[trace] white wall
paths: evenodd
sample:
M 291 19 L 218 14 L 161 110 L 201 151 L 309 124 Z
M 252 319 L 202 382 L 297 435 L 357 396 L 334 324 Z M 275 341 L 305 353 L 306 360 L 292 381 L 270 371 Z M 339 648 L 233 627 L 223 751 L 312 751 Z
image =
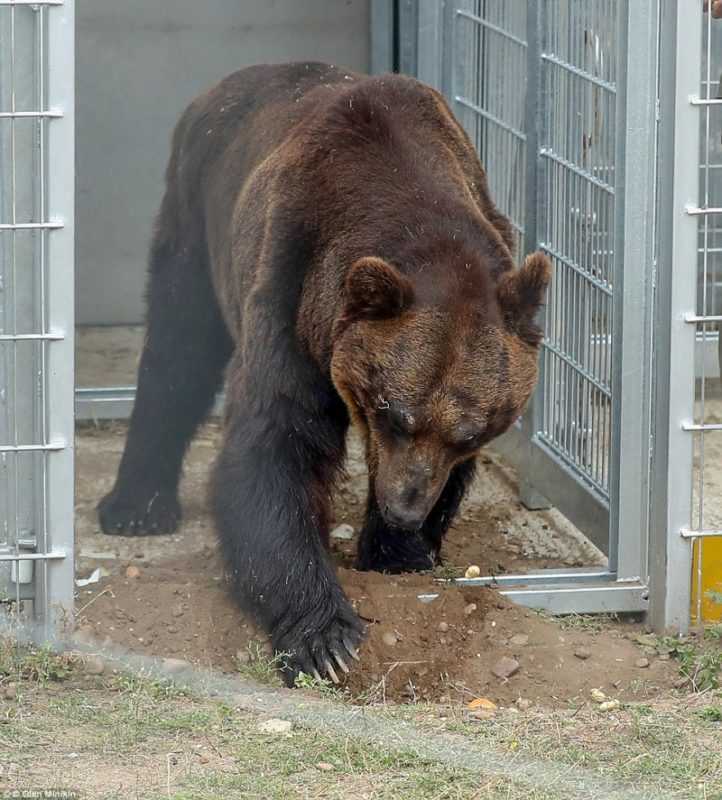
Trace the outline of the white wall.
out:
M 77 5 L 77 190 L 77 319 L 79 324 L 129 324 L 142 320 L 145 267 L 151 222 L 160 201 L 171 130 L 182 110 L 195 95 L 230 72 L 250 64 L 300 60 L 327 61 L 363 71 L 369 67 L 369 0 L 107 0 L 86 0 Z

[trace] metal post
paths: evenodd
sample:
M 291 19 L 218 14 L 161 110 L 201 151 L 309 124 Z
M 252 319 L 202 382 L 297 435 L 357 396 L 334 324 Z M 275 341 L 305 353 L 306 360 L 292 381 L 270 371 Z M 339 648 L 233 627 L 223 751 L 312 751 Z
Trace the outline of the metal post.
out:
M 418 3 L 414 0 L 399 0 L 398 37 L 398 69 L 401 73 L 415 76 L 417 72 L 418 28 Z
M 539 156 L 541 128 L 541 111 L 544 105 L 542 98 L 541 62 L 540 58 L 541 48 L 542 6 L 532 0 L 527 1 L 526 127 L 526 155 L 524 237 L 524 253 L 519 254 L 520 260 L 526 254 L 536 250 L 539 242 L 537 219 L 539 172 L 542 165 Z M 522 437 L 526 445 L 526 457 L 521 461 L 519 470 L 520 480 L 519 494 L 521 502 L 529 509 L 538 510 L 549 508 L 550 502 L 535 486 L 531 454 L 531 440 L 542 425 L 542 414 L 541 393 L 543 385 L 543 361 L 540 357 L 538 388 L 529 405 L 522 421 Z M 544 326 L 543 310 L 538 321 Z
M 443 75 L 444 13 L 446 3 L 442 0 L 418 0 L 418 41 L 417 74 L 418 79 L 443 92 Z
M 394 9 L 395 3 L 391 0 L 371 0 L 370 7 L 370 42 L 371 46 L 370 63 L 370 73 L 376 74 L 394 71 L 394 65 L 395 18 Z
M 657 293 L 654 349 L 656 382 L 654 423 L 655 443 L 652 474 L 650 542 L 650 620 L 657 629 L 673 627 L 683 632 L 689 627 L 692 556 L 690 544 L 679 532 L 690 524 L 693 458 L 693 437 L 682 429 L 683 423 L 693 417 L 695 328 L 685 322 L 685 314 L 696 306 L 697 219 L 685 210 L 697 204 L 699 196 L 699 112 L 689 101 L 696 94 L 700 78 L 702 4 L 663 0 L 661 17 L 659 94 L 660 98 L 660 124 L 659 143 Z
M 656 109 L 658 0 L 620 4 L 618 21 L 620 66 L 616 105 L 616 125 L 617 129 L 615 179 L 616 191 L 614 249 L 615 254 L 612 395 L 612 433 L 610 467 L 610 567 L 620 579 L 633 578 L 646 580 L 650 451 L 652 299 L 654 255 L 656 151 Z
M 72 622 L 74 594 L 74 245 L 74 0 L 66 0 L 64 5 L 48 9 L 47 90 L 50 107 L 59 109 L 62 115 L 48 123 L 47 194 L 47 218 L 63 226 L 47 234 L 48 297 L 47 308 L 48 330 L 62 338 L 48 343 L 46 364 L 47 434 L 49 442 L 61 442 L 63 447 L 47 454 L 46 522 L 43 552 L 62 551 L 65 557 L 43 563 L 39 572 L 43 579 L 37 587 L 43 609 L 46 635 L 51 636 Z

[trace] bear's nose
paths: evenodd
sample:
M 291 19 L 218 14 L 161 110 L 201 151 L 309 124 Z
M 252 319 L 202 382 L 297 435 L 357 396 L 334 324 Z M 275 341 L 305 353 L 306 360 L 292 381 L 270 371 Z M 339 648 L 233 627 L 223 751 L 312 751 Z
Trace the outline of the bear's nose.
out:
M 412 485 L 407 487 L 395 498 L 391 498 L 387 501 L 384 512 L 387 521 L 394 526 L 409 530 L 417 530 L 422 526 L 428 510 L 425 503 L 423 494 L 418 486 Z
M 386 505 L 384 512 L 384 517 L 389 524 L 404 530 L 415 531 L 419 530 L 422 526 L 426 515 L 415 508 L 396 505 Z

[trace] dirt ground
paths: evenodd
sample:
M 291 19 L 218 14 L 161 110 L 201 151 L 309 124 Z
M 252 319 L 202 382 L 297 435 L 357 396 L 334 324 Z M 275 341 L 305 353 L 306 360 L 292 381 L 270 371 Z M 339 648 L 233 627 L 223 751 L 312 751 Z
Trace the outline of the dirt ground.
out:
M 431 575 L 393 576 L 355 572 L 351 567 L 356 537 L 362 517 L 366 479 L 359 441 L 350 440 L 349 475 L 335 499 L 335 522 L 354 526 L 353 540 L 333 540 L 333 554 L 342 584 L 369 628 L 360 664 L 345 684 L 351 696 L 364 701 L 459 700 L 481 695 L 508 705 L 520 698 L 553 705 L 588 694 L 591 688 L 600 688 L 619 697 L 645 697 L 673 684 L 677 672 L 653 650 L 646 653 L 650 666 L 636 666 L 645 653 L 634 638 L 640 631 L 634 626 L 603 630 L 582 625 L 561 629 L 557 623 L 510 603 L 492 589 L 445 587 Z M 85 635 L 135 651 L 163 657 L 180 658 L 201 666 L 233 671 L 245 657 L 250 643 L 265 640 L 228 600 L 205 502 L 205 482 L 221 431 L 213 423 L 204 427 L 189 453 L 181 495 L 186 518 L 178 534 L 168 537 L 110 538 L 99 533 L 94 508 L 99 497 L 111 487 L 124 438 L 125 426 L 82 427 L 77 435 L 77 574 L 84 578 L 100 565 L 105 575 L 98 583 L 78 589 L 77 610 Z M 447 566 L 463 572 L 469 564 L 478 564 L 483 574 L 518 573 L 542 567 L 603 564 L 603 557 L 555 512 L 529 512 L 516 501 L 514 474 L 493 456 L 483 458 L 478 478 L 456 526 L 451 530 L 443 553 Z M 513 658 L 520 666 L 510 678 L 497 678 L 492 671 L 502 657 Z M 423 603 L 418 595 L 439 593 L 435 600 Z M 128 566 L 138 567 L 138 577 L 126 577 Z

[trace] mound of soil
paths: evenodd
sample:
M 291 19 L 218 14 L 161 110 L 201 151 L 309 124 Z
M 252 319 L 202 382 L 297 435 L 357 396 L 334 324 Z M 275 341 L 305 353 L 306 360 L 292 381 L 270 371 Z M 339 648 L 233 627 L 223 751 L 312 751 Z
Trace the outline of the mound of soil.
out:
M 352 567 L 366 499 L 367 474 L 360 439 L 350 436 L 346 480 L 340 487 L 334 502 L 334 524 L 350 523 L 356 531 L 350 540 L 331 539 L 342 585 L 369 626 L 361 657 L 346 685 L 353 696 L 366 701 L 460 700 L 483 695 L 506 705 L 520 697 L 551 706 L 599 688 L 616 697 L 639 696 L 671 683 L 676 677 L 673 666 L 642 650 L 629 638 L 638 632 L 629 626 L 615 630 L 563 629 L 559 624 L 511 604 L 491 589 L 444 586 L 428 575 L 390 576 L 355 572 Z M 187 457 L 181 493 L 185 521 L 174 536 L 128 538 L 99 535 L 95 505 L 112 486 L 126 431 L 123 425 L 81 428 L 76 441 L 78 473 L 76 503 L 77 568 L 82 577 L 101 565 L 109 575 L 99 583 L 79 589 L 77 607 L 80 621 L 96 639 L 160 657 L 182 658 L 199 665 L 229 671 L 237 669 L 236 653 L 247 654 L 249 641 L 266 641 L 228 600 L 205 498 L 209 466 L 217 452 L 221 431 L 211 423 L 199 433 Z M 477 480 L 443 546 L 445 563 L 462 574 L 473 563 L 486 575 L 517 573 L 547 567 L 604 563 L 556 511 L 529 512 L 519 504 L 513 475 L 494 459 L 480 458 Z M 520 667 L 508 678 L 498 678 L 493 671 L 501 658 L 514 659 Z M 139 569 L 138 578 L 125 577 L 129 564 Z M 421 602 L 419 594 L 438 593 L 432 602 Z M 641 656 L 652 661 L 648 668 L 634 666 Z
M 643 655 L 632 636 L 635 630 L 564 630 L 555 622 L 510 603 L 492 589 L 449 587 L 423 575 L 387 576 L 339 568 L 339 577 L 355 607 L 367 625 L 367 636 L 361 652 L 361 662 L 345 681 L 352 696 L 364 702 L 464 700 L 480 695 L 508 705 L 521 697 L 547 706 L 585 695 L 597 687 L 616 697 L 640 697 L 672 684 L 676 675 L 670 663 L 650 657 L 651 665 L 642 669 L 634 663 Z M 186 556 L 160 563 L 140 563 L 138 578 L 126 578 L 124 564 L 121 571 L 82 591 L 79 602 L 81 628 L 98 640 L 155 656 L 181 658 L 198 665 L 228 671 L 237 670 L 236 653 L 246 653 L 251 640 L 265 641 L 250 622 L 244 620 L 228 598 L 214 551 L 208 547 L 204 558 Z M 517 661 L 519 669 L 506 679 L 493 674 L 498 662 L 504 657 Z M 418 598 L 426 594 L 437 594 L 436 599 Z

